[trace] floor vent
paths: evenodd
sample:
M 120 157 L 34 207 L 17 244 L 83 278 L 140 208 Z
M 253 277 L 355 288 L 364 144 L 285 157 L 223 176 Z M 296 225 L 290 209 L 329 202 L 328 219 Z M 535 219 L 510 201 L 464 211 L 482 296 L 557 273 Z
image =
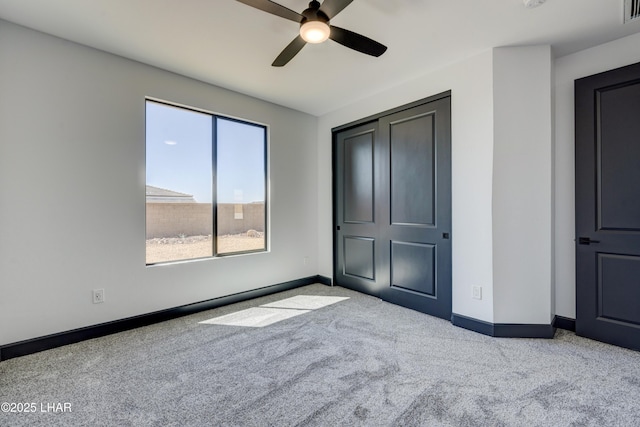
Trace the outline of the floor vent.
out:
M 640 0 L 625 0 L 624 5 L 625 12 L 624 15 L 624 22 L 628 22 L 640 18 Z

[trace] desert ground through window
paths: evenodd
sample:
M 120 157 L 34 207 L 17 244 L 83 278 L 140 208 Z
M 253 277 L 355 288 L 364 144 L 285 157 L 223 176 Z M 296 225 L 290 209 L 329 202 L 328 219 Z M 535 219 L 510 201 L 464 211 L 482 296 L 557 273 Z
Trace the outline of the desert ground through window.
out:
M 190 236 L 155 238 L 146 240 L 146 263 L 151 264 L 190 259 L 208 257 L 212 257 L 212 235 L 206 236 Z M 218 236 L 218 253 L 229 253 L 264 249 L 264 234 L 250 229 L 248 233 Z

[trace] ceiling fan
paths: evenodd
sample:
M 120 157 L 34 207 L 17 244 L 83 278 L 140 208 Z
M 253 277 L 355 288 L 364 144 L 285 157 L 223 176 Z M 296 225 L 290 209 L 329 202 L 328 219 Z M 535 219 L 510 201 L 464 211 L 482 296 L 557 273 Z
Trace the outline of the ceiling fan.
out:
M 342 28 L 331 25 L 329 21 L 350 4 L 354 0 L 326 0 L 321 4 L 315 0 L 310 1 L 307 9 L 300 14 L 270 0 L 236 0 L 242 3 L 283 18 L 300 23 L 300 33 L 278 56 L 271 65 L 279 68 L 285 65 L 308 43 L 320 43 L 330 39 L 359 52 L 373 56 L 378 57 L 386 51 L 387 47 L 367 37 Z

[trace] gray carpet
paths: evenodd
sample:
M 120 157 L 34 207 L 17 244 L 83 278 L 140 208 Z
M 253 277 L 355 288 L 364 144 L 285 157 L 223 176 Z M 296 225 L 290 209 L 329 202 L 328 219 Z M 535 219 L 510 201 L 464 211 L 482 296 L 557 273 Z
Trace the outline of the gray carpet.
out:
M 118 334 L 0 362 L 0 402 L 36 402 L 36 413 L 0 413 L 1 426 L 296 426 L 640 426 L 640 353 L 595 342 L 559 330 L 553 340 L 491 338 L 453 326 L 447 322 L 342 288 L 313 285 Z M 262 327 L 230 326 L 198 322 L 301 294 L 345 296 L 349 299 Z M 47 412 L 47 403 L 70 404 L 71 412 Z

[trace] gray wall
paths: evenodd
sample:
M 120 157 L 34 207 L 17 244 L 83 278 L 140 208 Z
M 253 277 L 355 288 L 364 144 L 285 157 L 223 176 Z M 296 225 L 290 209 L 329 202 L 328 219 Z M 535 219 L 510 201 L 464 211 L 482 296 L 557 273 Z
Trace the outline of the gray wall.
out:
M 494 48 L 494 76 L 493 83 L 494 105 L 494 131 L 492 196 L 494 323 L 531 324 L 549 324 L 553 319 L 552 241 L 553 233 L 552 202 L 552 56 L 550 46 L 538 46 Z
M 452 96 L 452 258 L 453 313 L 489 322 L 518 323 L 549 323 L 553 304 L 550 295 L 553 286 L 551 274 L 551 167 L 551 66 L 549 46 L 517 47 L 507 53 L 499 49 L 490 50 L 402 83 L 321 117 L 319 121 L 319 206 L 331 206 L 331 128 L 450 89 Z M 528 88 L 523 89 L 525 94 L 534 88 L 545 92 L 536 93 L 535 105 L 544 109 L 523 108 L 528 101 L 509 95 L 507 86 L 494 88 L 495 80 L 508 77 L 510 82 L 518 81 L 521 69 L 510 66 L 523 59 L 543 73 L 533 74 L 526 70 Z M 331 211 L 323 209 L 320 216 L 320 274 L 327 274 L 332 268 L 331 245 Z M 535 128 L 535 133 L 510 145 L 515 131 L 512 122 L 513 118 L 519 123 L 529 123 L 527 129 Z M 535 244 L 523 246 L 516 236 L 504 234 L 520 227 L 526 228 L 528 236 L 541 234 Z M 517 192 L 518 187 L 534 191 L 536 200 L 545 199 L 536 209 L 525 211 L 528 200 Z M 472 297 L 472 286 L 482 286 L 482 300 Z M 530 154 L 542 162 L 533 169 L 529 162 Z M 533 148 L 525 143 L 531 138 L 536 140 Z M 500 223 L 503 218 L 508 218 L 509 224 Z M 533 269 L 536 273 L 533 278 L 529 277 Z M 537 281 L 531 288 L 532 279 Z
M 0 345 L 236 293 L 317 274 L 317 178 L 316 147 L 317 121 L 315 117 L 66 41 L 0 20 L 0 326 Z M 267 125 L 269 130 L 269 177 L 270 191 L 268 252 L 150 267 L 145 266 L 145 96 L 157 98 Z M 106 303 L 92 304 L 91 289 L 105 288 Z

